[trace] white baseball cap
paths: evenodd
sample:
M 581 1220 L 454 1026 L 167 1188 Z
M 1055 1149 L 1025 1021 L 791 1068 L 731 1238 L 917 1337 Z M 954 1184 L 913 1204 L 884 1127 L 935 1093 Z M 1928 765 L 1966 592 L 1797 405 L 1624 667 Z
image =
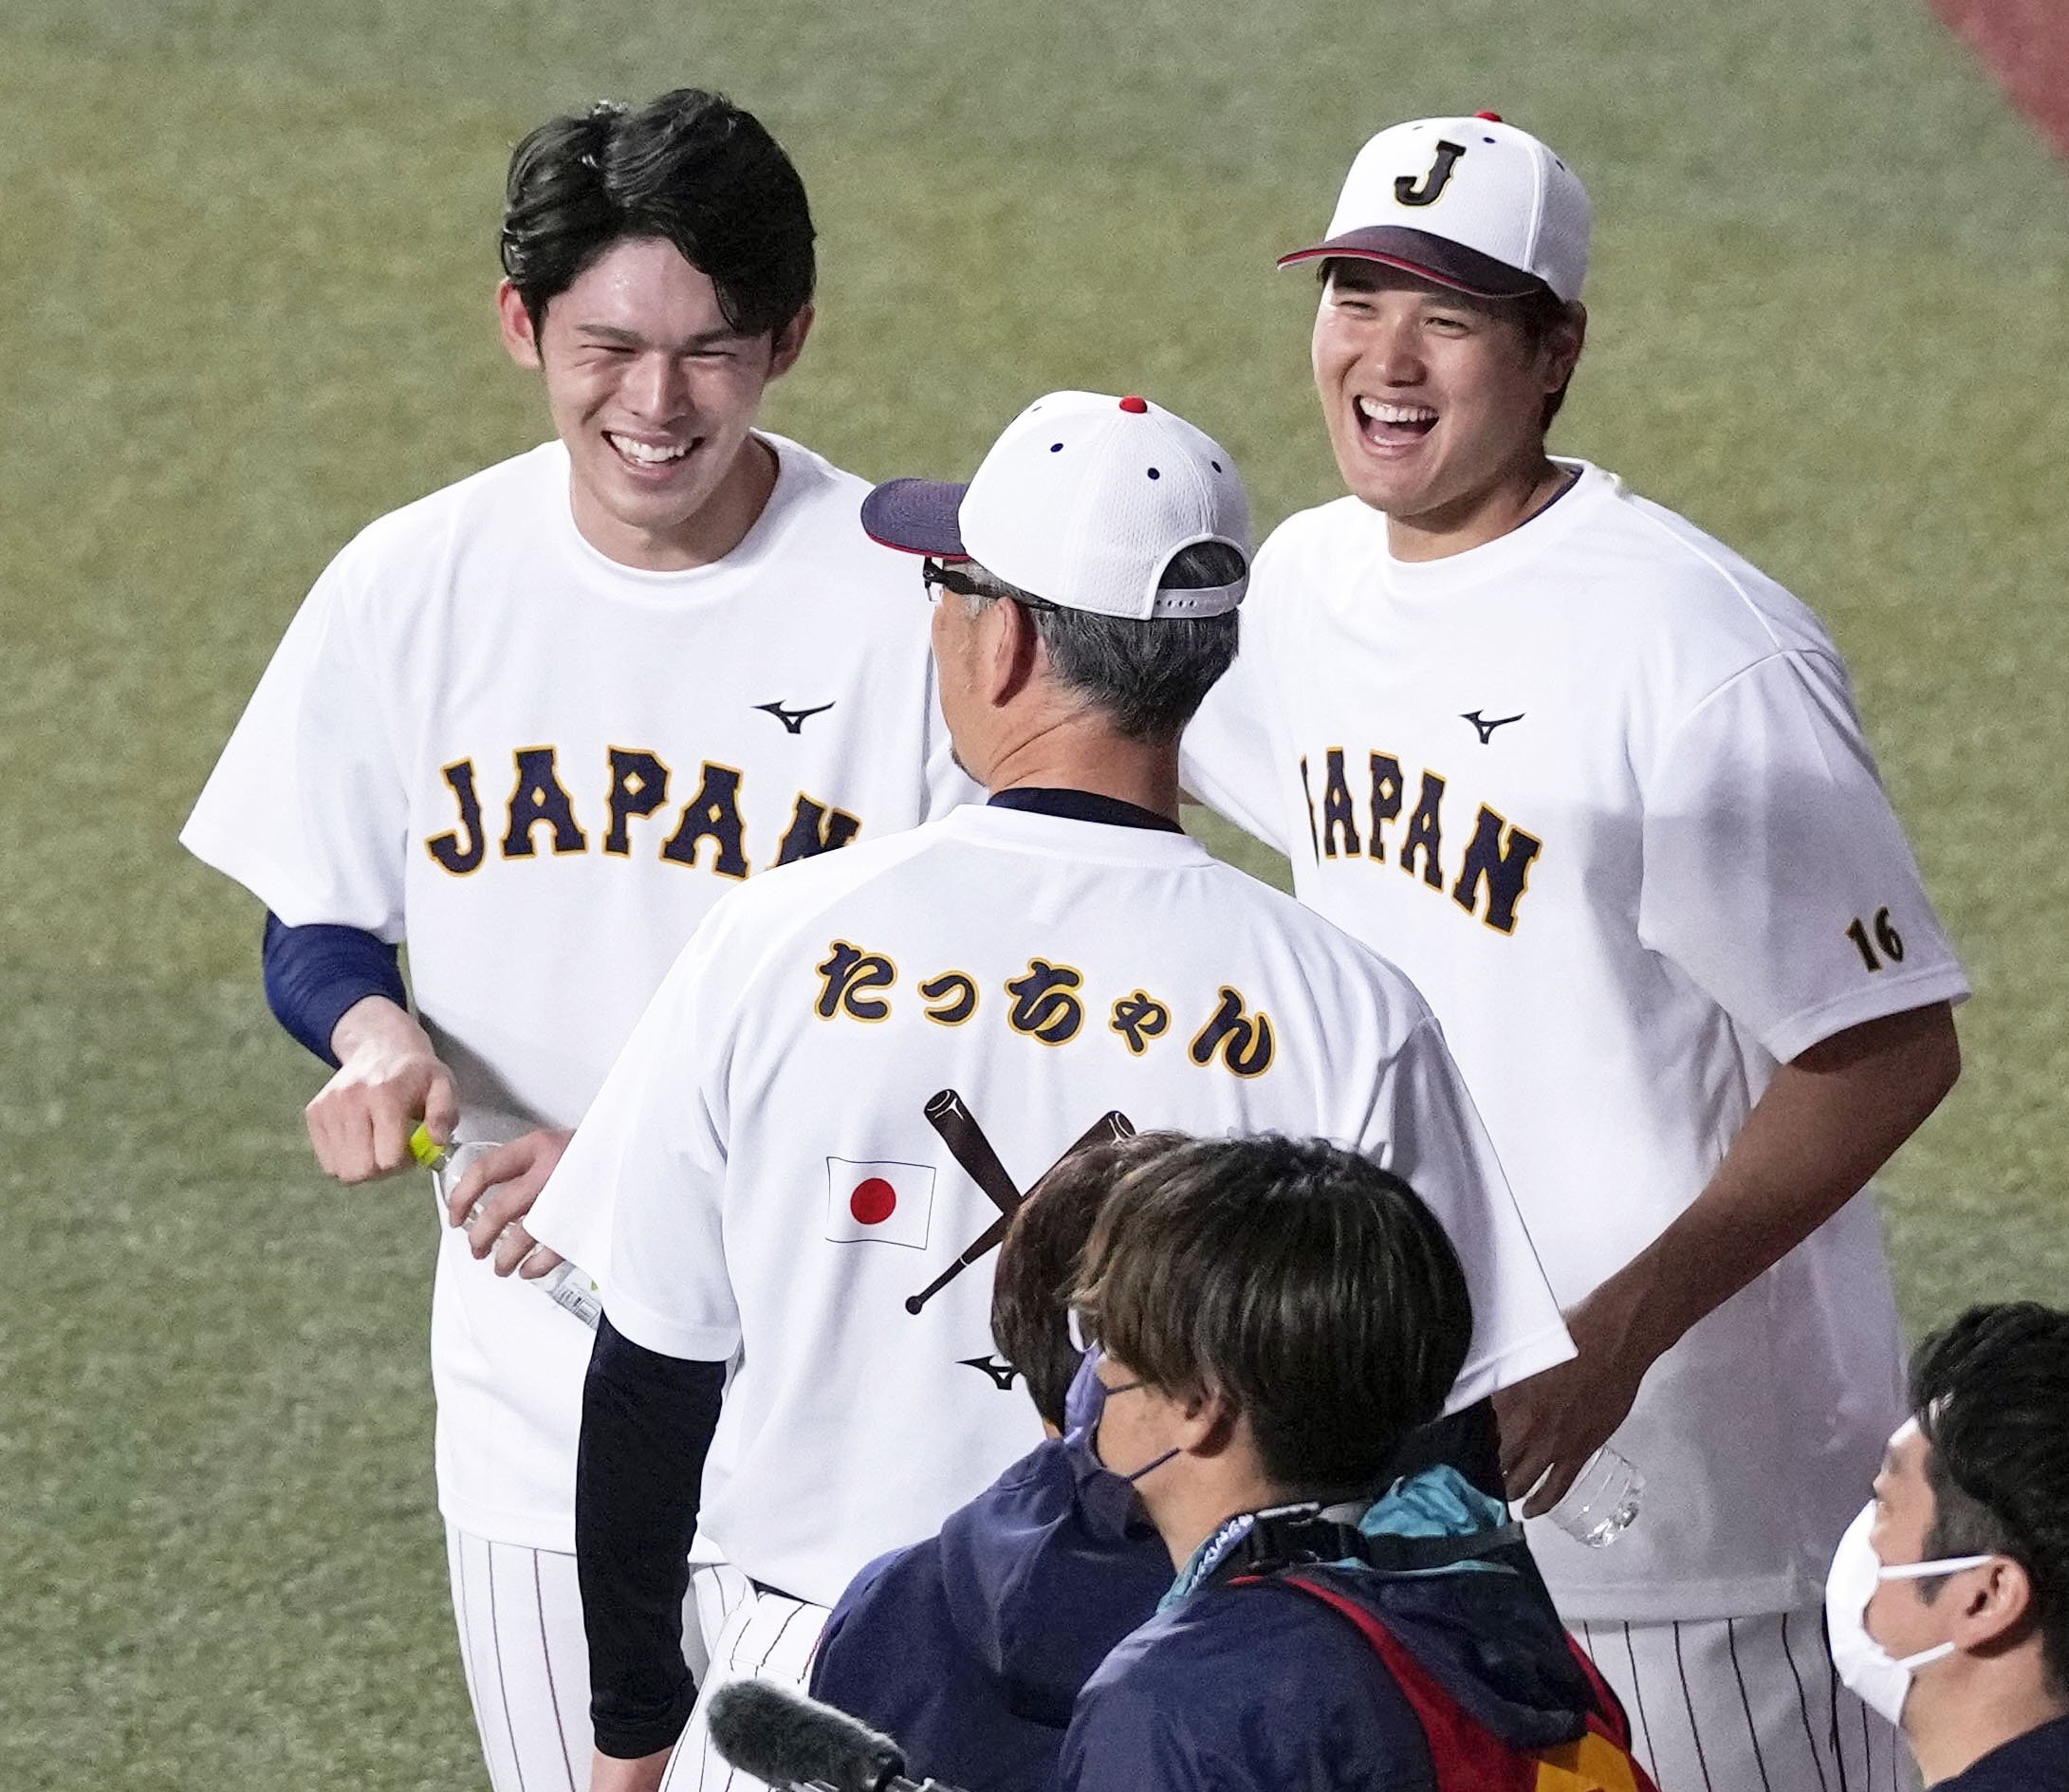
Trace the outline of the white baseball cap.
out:
M 1453 288 L 1487 297 L 1521 298 L 1543 286 L 1569 304 L 1579 297 L 1586 272 L 1592 210 L 1579 178 L 1548 145 L 1487 111 L 1467 117 L 1420 120 L 1396 125 L 1371 138 L 1351 164 L 1324 241 L 1279 259 L 1280 268 L 1322 258 L 1368 259 L 1396 266 Z
M 863 501 L 860 519 L 869 536 L 887 546 L 944 560 L 974 560 L 1004 582 L 1058 606 L 1135 619 L 1220 614 L 1237 607 L 1247 587 L 1251 545 L 1246 489 L 1228 452 L 1191 423 L 1145 398 L 1067 391 L 1050 394 L 1029 405 L 998 437 L 967 485 L 908 478 L 878 485 Z M 1161 582 L 1173 558 L 1189 545 L 1221 542 L 1240 555 L 1245 571 L 1231 582 L 1208 588 L 1166 588 Z

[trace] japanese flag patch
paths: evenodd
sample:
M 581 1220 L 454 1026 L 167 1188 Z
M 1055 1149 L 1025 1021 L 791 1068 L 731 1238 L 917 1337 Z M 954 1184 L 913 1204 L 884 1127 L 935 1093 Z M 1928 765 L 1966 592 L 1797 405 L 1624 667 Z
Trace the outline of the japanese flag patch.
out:
M 932 1166 L 887 1160 L 851 1160 L 831 1156 L 827 1158 L 828 1198 L 825 1238 L 835 1243 L 877 1242 L 924 1250 L 928 1240 L 935 1171 Z

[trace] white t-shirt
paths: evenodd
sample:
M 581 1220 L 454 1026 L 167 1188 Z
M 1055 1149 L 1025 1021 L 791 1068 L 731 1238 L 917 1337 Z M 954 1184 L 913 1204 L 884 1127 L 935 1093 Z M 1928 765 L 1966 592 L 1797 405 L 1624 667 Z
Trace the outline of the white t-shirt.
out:
M 684 1359 L 738 1360 L 704 1473 L 700 1524 L 748 1576 L 829 1605 L 866 1561 L 928 1534 L 1040 1437 L 1027 1395 L 992 1372 L 990 1234 L 1009 1203 L 983 1190 L 948 1143 L 970 1120 L 1022 1192 L 1106 1115 L 1119 1113 L 1136 1131 L 1321 1136 L 1364 1151 L 1415 1187 L 1456 1243 L 1475 1302 L 1475 1335 L 1454 1407 L 1571 1356 L 1571 1345 L 1476 1115 L 1428 1008 L 1397 970 L 1288 898 L 1214 859 L 1184 835 L 988 806 L 755 883 L 715 910 L 667 978 L 532 1213 L 535 1234 L 578 1261 L 601 1263 L 609 1319 L 636 1343 Z
M 459 1081 L 462 1140 L 576 1123 L 661 977 L 708 909 L 743 878 L 810 848 L 902 830 L 976 791 L 951 764 L 933 690 L 927 604 L 911 560 L 870 544 L 858 523 L 863 483 L 793 443 L 768 436 L 782 468 L 766 509 L 735 550 L 711 567 L 674 573 L 635 571 L 600 555 L 573 526 L 566 451 L 554 441 L 376 521 L 331 563 L 296 616 L 181 836 L 188 848 L 256 893 L 286 924 L 345 924 L 407 943 L 413 990 L 427 1029 Z M 497 1278 L 445 1231 L 432 1319 L 441 1510 L 469 1532 L 531 1547 L 572 1549 L 573 1457 L 590 1332 L 530 1287 Z
M 1579 482 L 1521 529 L 1455 557 L 1411 564 L 1391 557 L 1384 517 L 1350 497 L 1290 518 L 1262 549 L 1246 604 L 1241 654 L 1186 737 L 1187 787 L 1289 856 L 1302 899 L 1397 960 L 1441 1018 L 1562 1305 L 1571 1305 L 1653 1240 L 1699 1193 L 1779 1062 L 1851 1025 L 1967 993 L 1862 737 L 1844 665 L 1813 614 L 1741 558 L 1600 470 L 1576 462 Z M 1903 1410 L 1900 1339 L 1872 1198 L 1863 1194 L 1771 1270 L 1702 1321 L 1650 1372 L 1616 1446 L 1648 1477 L 1641 1517 L 1614 1546 L 1589 1551 L 1541 1523 L 1531 1542 L 1566 1616 L 1642 1619 L 1747 1615 L 1807 1603 Z

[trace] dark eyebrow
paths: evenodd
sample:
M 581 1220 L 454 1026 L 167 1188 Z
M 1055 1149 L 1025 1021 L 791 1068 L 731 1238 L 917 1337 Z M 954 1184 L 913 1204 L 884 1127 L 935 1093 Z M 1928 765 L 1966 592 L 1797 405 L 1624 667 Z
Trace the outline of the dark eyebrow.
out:
M 601 323 L 578 323 L 575 327 L 578 334 L 588 339 L 624 346 L 641 348 L 655 345 L 638 333 Z M 734 343 L 747 340 L 740 332 L 722 328 L 696 334 L 674 345 L 676 352 L 693 351 Z

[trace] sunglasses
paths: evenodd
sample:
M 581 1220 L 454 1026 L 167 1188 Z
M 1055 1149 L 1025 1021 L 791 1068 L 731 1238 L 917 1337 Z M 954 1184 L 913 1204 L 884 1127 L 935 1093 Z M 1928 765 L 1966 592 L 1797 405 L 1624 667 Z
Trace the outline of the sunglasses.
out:
M 980 597 L 988 595 L 966 575 L 931 557 L 922 560 L 921 572 L 923 585 L 929 588 L 932 601 L 932 588 L 945 589 L 965 597 Z
M 977 581 L 934 558 L 927 557 L 921 561 L 922 584 L 929 589 L 930 601 L 935 601 L 933 588 L 944 589 L 967 598 L 1000 600 L 1002 593 L 981 584 Z M 1061 607 L 1043 600 L 1019 594 L 1010 600 L 1030 610 L 1049 610 Z

